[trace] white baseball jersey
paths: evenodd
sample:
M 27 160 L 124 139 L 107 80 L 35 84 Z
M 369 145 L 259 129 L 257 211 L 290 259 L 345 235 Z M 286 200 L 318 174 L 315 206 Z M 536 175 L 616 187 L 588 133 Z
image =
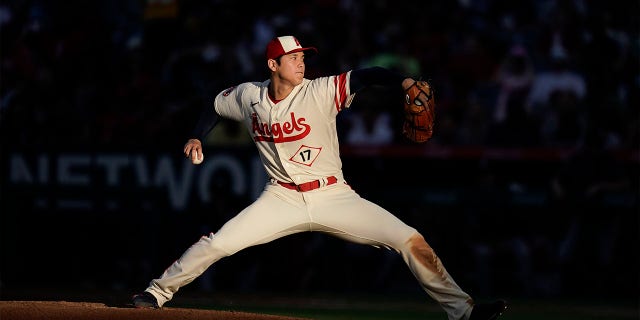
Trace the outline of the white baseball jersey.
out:
M 246 125 L 258 149 L 266 171 L 272 179 L 258 199 L 224 224 L 217 232 L 204 236 L 192 246 L 157 279 L 152 280 L 146 291 L 155 296 L 160 306 L 170 300 L 178 289 L 194 280 L 215 262 L 248 247 L 268 242 L 295 233 L 312 231 L 323 232 L 356 243 L 386 248 L 398 252 L 425 291 L 442 305 L 450 320 L 468 319 L 473 303 L 469 295 L 461 290 L 442 265 L 439 259 L 420 233 L 383 208 L 361 197 L 344 182 L 339 151 L 336 118 L 340 111 L 350 106 L 353 96 L 349 87 L 351 71 L 335 76 L 323 77 L 312 80 L 305 79 L 284 99 L 275 104 L 268 95 L 269 81 L 244 83 L 221 92 L 215 99 L 214 108 L 220 116 L 241 121 Z M 296 188 L 313 181 L 315 186 L 307 191 Z
M 342 179 L 341 163 L 336 126 L 336 116 L 342 109 L 347 108 L 352 100 L 348 87 L 350 71 L 336 76 L 324 77 L 313 80 L 305 79 L 283 100 L 275 103 L 268 97 L 268 87 L 270 80 L 260 83 L 255 82 L 245 83 L 221 92 L 215 99 L 215 111 L 221 116 L 243 122 L 247 127 L 257 147 L 266 171 L 270 177 L 283 182 L 291 182 L 298 184 L 331 176 Z

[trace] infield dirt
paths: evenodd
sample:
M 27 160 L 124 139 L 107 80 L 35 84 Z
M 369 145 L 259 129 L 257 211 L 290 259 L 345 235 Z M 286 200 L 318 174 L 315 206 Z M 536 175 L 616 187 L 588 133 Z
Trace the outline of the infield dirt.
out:
M 243 312 L 174 308 L 163 308 L 159 310 L 149 309 L 138 309 L 130 307 L 112 307 L 101 303 L 85 302 L 50 301 L 0 301 L 0 320 L 25 320 L 29 319 L 56 320 L 110 320 L 114 319 L 141 320 L 151 319 L 160 320 L 178 320 L 182 319 L 199 320 L 298 320 L 305 319 L 273 315 L 255 314 Z

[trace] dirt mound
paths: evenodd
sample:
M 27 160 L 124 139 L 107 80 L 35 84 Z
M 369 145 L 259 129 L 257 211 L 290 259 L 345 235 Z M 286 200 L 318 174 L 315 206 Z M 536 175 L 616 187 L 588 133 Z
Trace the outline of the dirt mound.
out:
M 182 319 L 197 320 L 298 320 L 303 319 L 281 316 L 257 314 L 242 312 L 208 310 L 177 308 L 163 308 L 158 310 L 140 309 L 124 307 L 111 307 L 101 303 L 54 301 L 0 301 L 0 320 L 23 320 L 27 319 L 58 320 L 113 320 L 117 319 L 138 320 L 152 319 L 157 320 L 178 320 Z

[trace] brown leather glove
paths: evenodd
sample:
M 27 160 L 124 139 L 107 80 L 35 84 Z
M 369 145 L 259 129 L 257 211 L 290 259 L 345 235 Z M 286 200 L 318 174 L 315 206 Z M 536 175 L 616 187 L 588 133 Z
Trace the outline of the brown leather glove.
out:
M 404 114 L 405 118 L 402 133 L 406 138 L 414 142 L 421 143 L 425 142 L 431 138 L 433 133 L 433 128 L 435 117 L 435 102 L 431 86 L 428 82 L 422 81 L 416 81 L 412 86 L 405 90 Z

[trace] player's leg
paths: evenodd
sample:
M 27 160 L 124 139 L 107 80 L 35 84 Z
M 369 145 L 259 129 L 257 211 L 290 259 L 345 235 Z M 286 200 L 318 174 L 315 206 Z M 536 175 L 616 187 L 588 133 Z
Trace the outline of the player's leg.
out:
M 446 270 L 436 254 L 421 234 L 381 207 L 367 200 L 360 197 L 348 187 L 339 186 L 318 194 L 318 198 L 314 199 L 312 194 L 309 195 L 313 210 L 311 214 L 315 230 L 329 233 L 352 242 L 370 245 L 392 249 L 399 253 L 424 290 L 443 307 L 450 319 L 467 319 L 471 311 L 473 304 L 471 297 L 460 288 Z
M 303 208 L 302 199 L 299 194 L 277 186 L 268 186 L 257 200 L 223 225 L 218 232 L 203 237 L 184 252 L 182 256 L 166 269 L 160 278 L 152 280 L 146 291 L 152 294 L 156 298 L 159 307 L 171 299 L 180 288 L 190 283 L 214 263 L 222 258 L 229 256 L 247 247 L 265 243 L 287 235 L 309 230 L 309 222 L 307 212 Z

